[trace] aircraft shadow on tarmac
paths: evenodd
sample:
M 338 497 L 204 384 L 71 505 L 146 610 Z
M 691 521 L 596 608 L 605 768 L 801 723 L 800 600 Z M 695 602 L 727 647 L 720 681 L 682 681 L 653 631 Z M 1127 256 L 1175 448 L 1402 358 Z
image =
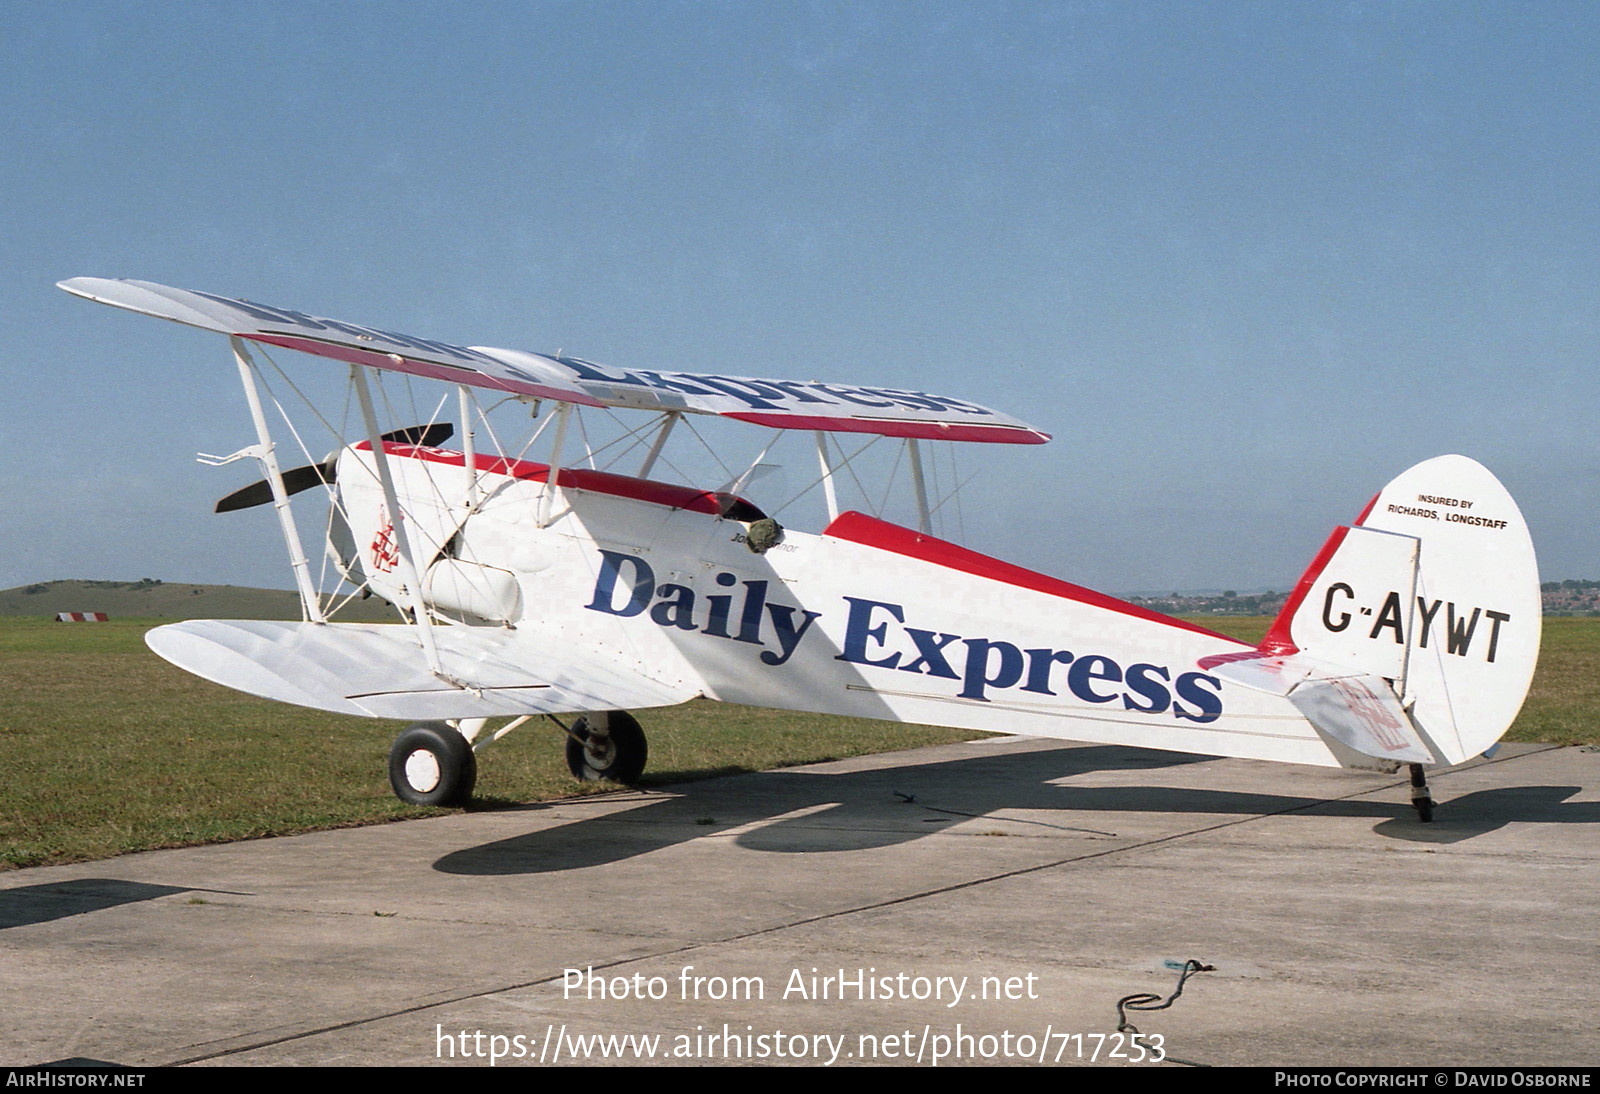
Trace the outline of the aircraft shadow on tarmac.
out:
M 1031 829 L 1100 840 L 1120 838 L 1097 813 L 1159 812 L 1248 817 L 1303 811 L 1311 815 L 1374 818 L 1380 836 L 1426 843 L 1454 843 L 1518 822 L 1593 823 L 1600 821 L 1600 803 L 1564 803 L 1582 788 L 1558 786 L 1511 787 L 1475 792 L 1441 802 L 1432 824 L 1420 824 L 1408 802 L 1349 800 L 1154 785 L 1080 787 L 1053 782 L 1093 771 L 1142 771 L 1212 762 L 1212 758 L 1113 746 L 1093 746 L 954 760 L 851 773 L 775 771 L 698 784 L 681 795 L 634 797 L 637 807 L 452 852 L 435 861 L 434 869 L 451 874 L 500 875 L 558 872 L 622 861 L 662 848 L 738 829 L 733 841 L 740 847 L 775 853 L 809 853 L 871 849 L 909 842 L 966 819 L 992 820 L 1015 834 Z M 1371 791 L 1393 785 L 1401 776 L 1369 776 Z M 991 816 L 1001 810 L 1028 810 L 1036 815 L 1026 818 Z
M 175 894 L 196 891 L 186 888 L 101 878 L 90 878 L 28 886 L 0 891 L 0 930 L 50 921 Z
M 1414 842 L 1444 844 L 1458 842 L 1493 831 L 1513 822 L 1570 823 L 1600 823 L 1600 802 L 1566 802 L 1583 788 L 1578 786 L 1535 785 L 1504 787 L 1470 793 L 1442 801 L 1436 810 L 1434 823 L 1419 824 L 1408 806 L 1399 809 L 1399 815 L 1375 825 L 1374 832 L 1380 835 Z M 1315 812 L 1330 815 L 1372 815 L 1379 803 L 1351 803 L 1339 802 Z M 1351 805 L 1359 806 L 1359 812 L 1345 809 Z

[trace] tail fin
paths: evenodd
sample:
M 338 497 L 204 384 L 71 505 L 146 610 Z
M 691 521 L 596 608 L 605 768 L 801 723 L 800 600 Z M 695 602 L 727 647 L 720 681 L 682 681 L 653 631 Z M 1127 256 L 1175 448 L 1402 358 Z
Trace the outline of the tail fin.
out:
M 1464 456 L 1443 456 L 1414 466 L 1385 487 L 1352 526 L 1337 528 L 1295 589 L 1259 649 L 1256 665 L 1245 661 L 1217 670 L 1241 683 L 1288 695 L 1319 730 L 1363 754 L 1401 761 L 1460 763 L 1490 748 L 1506 732 L 1524 702 L 1536 664 L 1541 634 L 1541 604 L 1534 550 L 1522 515 L 1505 489 L 1489 471 Z

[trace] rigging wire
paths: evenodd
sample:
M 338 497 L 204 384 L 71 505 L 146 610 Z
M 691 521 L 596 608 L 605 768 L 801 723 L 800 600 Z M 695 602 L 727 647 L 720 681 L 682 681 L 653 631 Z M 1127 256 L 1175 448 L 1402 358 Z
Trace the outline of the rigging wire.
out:
M 875 436 L 854 453 L 848 456 L 832 469 L 831 473 L 820 475 L 800 491 L 772 510 L 771 514 L 775 516 L 797 502 L 830 477 L 837 478 L 839 471 L 846 469 L 854 459 L 863 453 L 882 438 Z

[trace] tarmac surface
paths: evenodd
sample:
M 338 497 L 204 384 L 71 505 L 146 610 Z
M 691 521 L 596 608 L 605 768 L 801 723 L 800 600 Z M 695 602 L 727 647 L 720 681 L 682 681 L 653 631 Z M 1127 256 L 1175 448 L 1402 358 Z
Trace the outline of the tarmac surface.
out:
M 139 854 L 98 862 L 0 873 L 0 1066 L 93 1061 L 129 1065 L 489 1065 L 639 1063 L 731 1064 L 1130 1064 L 1144 1052 L 1212 1065 L 1594 1065 L 1600 1056 L 1596 894 L 1600 891 L 1600 749 L 1506 746 L 1495 758 L 1432 774 L 1436 822 L 1415 820 L 1405 778 L 1014 738 L 999 738 L 667 788 L 294 837 Z M 1205 962 L 1170 1008 L 1127 1014 L 1149 1041 L 1116 1036 L 1119 998 L 1170 995 L 1185 960 Z

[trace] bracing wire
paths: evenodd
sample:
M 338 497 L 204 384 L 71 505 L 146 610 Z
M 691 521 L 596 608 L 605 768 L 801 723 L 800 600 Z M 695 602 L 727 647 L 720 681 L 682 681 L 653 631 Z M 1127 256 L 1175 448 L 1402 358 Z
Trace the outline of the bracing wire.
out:
M 271 367 L 277 379 L 293 393 L 299 401 L 331 436 L 331 443 L 342 447 L 352 407 L 352 386 L 347 382 L 340 414 L 341 425 L 336 426 L 323 415 L 312 400 L 262 346 L 256 350 Z M 334 616 L 360 595 L 364 586 L 355 586 L 351 592 L 342 596 L 328 588 L 346 581 L 342 573 L 336 583 L 329 572 L 332 562 L 329 551 L 322 551 L 315 586 L 320 606 L 325 618 Z M 274 407 L 308 462 L 317 463 L 323 462 L 312 453 L 300 430 L 278 396 L 273 382 L 258 369 L 257 373 Z M 351 519 L 348 509 L 337 490 L 331 492 L 330 505 L 324 523 L 324 542 L 331 540 L 333 521 L 336 514 L 343 517 L 348 527 Z
M 851 465 L 853 460 L 875 445 L 883 437 L 875 435 L 858 449 L 854 455 L 846 459 L 835 471 L 835 478 L 839 470 L 847 470 L 858 492 L 864 503 L 871 505 L 871 496 Z M 874 515 L 881 517 L 882 511 L 881 506 Z
M 887 482 L 885 486 L 878 510 L 880 515 L 887 511 L 890 499 L 893 494 L 893 489 L 902 461 L 906 456 L 906 447 L 903 443 L 895 447 L 895 459 L 891 467 Z
M 780 513 L 800 500 L 830 477 L 830 474 L 823 474 L 812 480 L 809 484 L 771 511 L 773 515 Z M 838 472 L 847 468 L 854 459 L 862 454 L 882 437 L 875 436 L 854 453 L 846 457 L 832 469 L 831 476 L 837 478 Z M 856 481 L 859 488 L 859 480 Z

